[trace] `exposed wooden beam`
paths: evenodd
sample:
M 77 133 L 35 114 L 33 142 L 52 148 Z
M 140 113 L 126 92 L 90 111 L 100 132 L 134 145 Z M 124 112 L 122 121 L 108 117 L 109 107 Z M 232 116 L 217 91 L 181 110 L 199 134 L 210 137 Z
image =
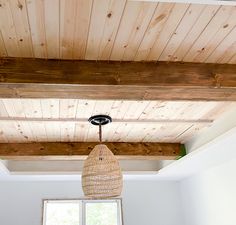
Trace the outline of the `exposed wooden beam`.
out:
M 112 119 L 112 123 L 135 123 L 156 124 L 161 123 L 161 124 L 165 123 L 170 124 L 196 124 L 204 124 L 208 125 L 214 122 L 210 119 L 199 119 L 195 120 L 191 119 L 192 120 L 180 119 Z M 67 122 L 72 123 L 70 122 L 79 123 L 88 123 L 88 119 L 86 118 L 49 118 L 29 117 L 1 117 L 0 115 L 0 121 L 9 121 L 28 122 L 63 122 L 63 123 Z
M 84 160 L 88 155 L 93 148 L 97 143 L 88 142 L 66 143 L 58 143 L 28 143 L 0 144 L 0 159 L 9 160 Z M 113 143 L 105 143 L 114 154 L 116 155 L 118 159 L 140 159 L 153 160 L 151 159 L 160 160 L 172 160 L 177 159 L 183 155 L 182 146 L 177 143 L 131 143 L 115 142 Z
M 23 59 L 19 60 L 13 59 L 1 60 L 0 71 L 0 98 L 69 98 L 92 99 L 113 99 L 136 100 L 191 100 L 236 101 L 236 65 L 205 64 L 189 63 L 172 63 L 160 62 L 156 63 L 128 62 L 105 62 L 83 61 L 70 61 L 30 59 Z

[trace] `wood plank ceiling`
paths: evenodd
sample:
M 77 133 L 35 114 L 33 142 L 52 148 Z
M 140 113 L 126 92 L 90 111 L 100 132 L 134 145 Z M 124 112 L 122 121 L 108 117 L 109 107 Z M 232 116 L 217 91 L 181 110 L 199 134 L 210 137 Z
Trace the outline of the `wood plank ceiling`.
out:
M 197 4 L 161 3 L 118 0 L 53 0 L 0 0 L 0 57 L 28 57 L 60 59 L 112 60 L 125 61 L 176 61 L 218 63 L 236 63 L 236 6 L 203 5 Z
M 208 126 L 224 112 L 236 106 L 236 102 L 221 102 L 167 101 L 117 101 L 107 100 L 105 101 L 99 100 L 55 99 L 0 99 L 0 143 L 28 142 L 83 142 L 98 141 L 98 128 L 90 125 L 87 121 L 88 117 L 92 115 L 104 113 L 109 115 L 113 118 L 114 122 L 106 126 L 103 131 L 104 141 L 115 142 L 184 142 L 201 129 Z

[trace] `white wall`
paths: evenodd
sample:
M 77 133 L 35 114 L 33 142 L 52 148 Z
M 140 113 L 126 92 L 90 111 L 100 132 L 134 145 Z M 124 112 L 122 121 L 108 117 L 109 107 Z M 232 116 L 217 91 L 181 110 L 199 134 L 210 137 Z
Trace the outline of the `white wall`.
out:
M 81 188 L 81 183 L 78 181 L 2 181 L 0 184 L 0 225 L 41 225 L 42 203 L 42 199 L 59 198 L 79 198 L 83 196 Z M 183 225 L 183 219 L 180 202 L 180 191 L 176 182 L 162 181 L 133 181 L 129 180 L 124 182 L 123 199 L 123 208 L 125 225 Z
M 231 160 L 219 166 L 212 168 L 201 174 L 199 174 L 185 180 L 181 181 L 181 192 L 183 203 L 184 212 L 185 218 L 185 225 L 236 225 L 236 158 Z

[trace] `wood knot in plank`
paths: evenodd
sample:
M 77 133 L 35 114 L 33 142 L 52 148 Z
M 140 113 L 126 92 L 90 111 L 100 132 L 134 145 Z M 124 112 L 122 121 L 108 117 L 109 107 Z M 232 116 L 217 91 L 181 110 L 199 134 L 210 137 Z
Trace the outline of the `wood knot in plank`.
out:
M 21 11 L 23 8 L 23 6 L 20 2 L 19 0 L 17 6 Z
M 110 11 L 107 15 L 108 19 L 109 18 L 113 15 L 112 14 Z
M 215 88 L 220 88 L 221 86 L 221 84 L 223 80 L 223 76 L 220 74 L 215 74 L 214 77 L 215 84 Z

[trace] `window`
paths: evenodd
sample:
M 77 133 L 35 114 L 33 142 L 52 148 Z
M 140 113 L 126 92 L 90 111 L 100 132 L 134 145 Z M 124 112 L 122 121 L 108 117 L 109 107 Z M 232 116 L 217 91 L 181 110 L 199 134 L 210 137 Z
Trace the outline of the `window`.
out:
M 43 217 L 43 225 L 122 225 L 121 204 L 121 199 L 113 199 L 111 200 L 44 200 Z

